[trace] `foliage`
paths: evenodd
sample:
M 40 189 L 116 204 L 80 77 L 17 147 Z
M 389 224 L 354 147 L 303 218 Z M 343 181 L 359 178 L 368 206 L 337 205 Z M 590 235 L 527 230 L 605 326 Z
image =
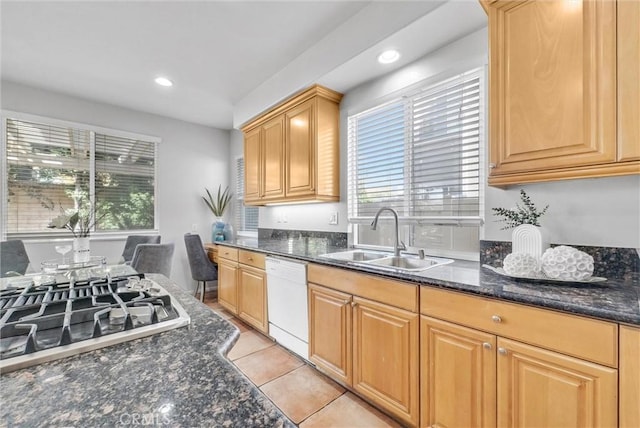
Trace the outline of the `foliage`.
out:
M 523 224 L 530 224 L 536 226 L 540 226 L 539 222 L 539 218 L 546 213 L 549 205 L 545 206 L 540 212 L 536 207 L 524 190 L 521 188 L 520 193 L 522 205 L 517 203 L 515 209 L 496 208 L 492 208 L 494 215 L 504 217 L 498 220 L 506 223 L 502 230 L 513 228 Z
M 219 185 L 217 195 L 215 200 L 209 190 L 205 188 L 208 197 L 202 197 L 205 202 L 213 214 L 217 217 L 222 217 L 227 207 L 230 202 L 232 197 L 232 193 L 230 193 L 228 185 L 225 189 L 221 194 L 221 185 Z

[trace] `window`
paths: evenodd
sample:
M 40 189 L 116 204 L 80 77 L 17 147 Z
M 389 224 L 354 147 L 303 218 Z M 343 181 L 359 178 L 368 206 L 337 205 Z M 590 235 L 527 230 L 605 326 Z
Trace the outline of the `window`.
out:
M 386 205 L 398 211 L 401 226 L 400 238 L 409 246 L 423 248 L 429 253 L 467 258 L 478 258 L 480 217 L 482 199 L 480 169 L 480 154 L 483 147 L 484 77 L 482 70 L 474 70 L 429 86 L 348 118 L 349 162 L 348 209 L 350 222 L 354 224 L 354 244 L 361 246 L 391 247 L 393 243 L 393 222 L 381 222 L 378 230 L 372 231 L 369 226 L 378 210 Z M 389 213 L 383 213 L 381 219 L 389 217 Z
M 156 138 L 142 137 L 41 118 L 29 118 L 5 117 L 5 146 L 6 184 L 5 191 L 6 209 L 3 213 L 5 234 L 9 237 L 29 237 L 65 233 L 58 229 L 51 229 L 47 227 L 52 219 L 64 211 L 76 209 L 78 198 L 91 202 L 97 220 L 94 232 L 156 230 L 155 197 Z
M 258 207 L 244 205 L 244 158 L 238 158 L 236 166 L 236 193 L 237 197 L 236 214 L 236 224 L 239 231 L 244 231 L 257 232 L 258 228 L 258 216 L 259 214 Z

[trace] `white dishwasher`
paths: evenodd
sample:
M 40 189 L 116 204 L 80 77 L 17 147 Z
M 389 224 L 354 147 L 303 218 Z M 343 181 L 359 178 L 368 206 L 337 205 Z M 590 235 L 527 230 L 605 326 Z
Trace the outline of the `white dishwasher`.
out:
M 308 314 L 307 291 L 307 264 L 302 262 L 267 256 L 265 264 L 267 276 L 267 298 L 269 325 L 269 335 L 283 346 L 308 360 Z

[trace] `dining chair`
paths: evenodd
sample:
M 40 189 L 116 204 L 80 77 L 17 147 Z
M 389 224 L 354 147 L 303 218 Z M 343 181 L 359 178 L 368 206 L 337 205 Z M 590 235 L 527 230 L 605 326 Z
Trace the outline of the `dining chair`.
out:
M 137 245 L 142 244 L 150 243 L 151 244 L 161 244 L 161 235 L 129 235 L 125 243 L 121 258 L 121 263 L 130 264 Z
M 9 240 L 0 242 L 0 277 L 20 275 L 24 275 L 29 267 L 30 261 L 23 242 L 22 240 Z
M 138 244 L 135 249 L 131 263 L 131 267 L 139 273 L 159 273 L 169 277 L 171 272 L 173 254 L 174 252 L 174 243 L 162 244 L 150 244 Z
M 216 265 L 209 259 L 203 246 L 200 236 L 196 234 L 185 233 L 184 237 L 185 245 L 189 262 L 192 278 L 197 281 L 197 286 L 194 294 L 195 296 L 200 288 L 200 283 L 202 283 L 202 290 L 200 300 L 204 303 L 204 297 L 207 281 L 216 281 L 215 289 L 217 292 L 217 285 L 218 273 Z

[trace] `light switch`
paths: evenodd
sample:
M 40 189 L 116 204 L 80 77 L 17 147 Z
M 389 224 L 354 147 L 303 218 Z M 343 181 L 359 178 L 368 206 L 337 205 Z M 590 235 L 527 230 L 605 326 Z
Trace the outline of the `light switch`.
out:
M 329 224 L 332 225 L 337 225 L 338 223 L 338 212 L 334 212 L 330 214 L 329 219 Z

